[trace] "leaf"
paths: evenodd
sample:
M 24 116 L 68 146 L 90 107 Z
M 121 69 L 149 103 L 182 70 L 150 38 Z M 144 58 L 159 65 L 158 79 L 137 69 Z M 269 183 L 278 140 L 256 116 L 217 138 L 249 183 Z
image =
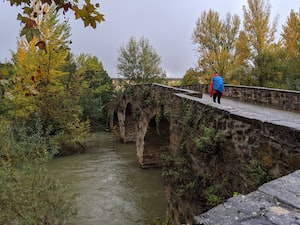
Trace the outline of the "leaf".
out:
M 26 37 L 26 39 L 29 43 L 33 38 L 34 37 L 39 37 L 40 35 L 40 31 L 37 29 L 29 28 L 27 26 L 23 27 L 23 28 L 20 33 L 20 36 L 24 36 L 25 35 Z
M 53 0 L 41 0 L 42 4 L 47 3 L 49 5 L 51 5 L 52 1 Z
M 26 35 L 27 31 L 28 33 L 28 28 L 25 26 L 24 26 L 20 33 L 20 36 L 22 36 Z
M 33 12 L 33 8 L 31 7 L 23 7 L 23 11 L 24 13 L 29 15 Z
M 2 86 L 9 85 L 9 81 L 5 79 L 0 79 L 0 83 Z
M 36 22 L 33 20 L 29 18 L 28 19 L 27 17 L 25 22 L 27 27 L 32 28 L 37 26 Z
M 37 47 L 41 50 L 44 50 L 47 54 L 46 45 L 45 41 L 39 41 L 34 45 Z
M 19 13 L 18 12 L 17 19 L 18 20 L 20 20 L 23 24 L 25 21 L 25 20 L 23 16 Z
M 95 29 L 96 28 L 96 24 L 95 20 L 91 20 L 93 21 L 90 21 L 91 26 Z
M 84 27 L 87 27 L 89 25 L 89 21 L 85 19 L 84 22 Z
M 32 32 L 31 31 L 30 29 L 25 35 L 28 42 L 30 42 L 33 38 L 34 37 Z

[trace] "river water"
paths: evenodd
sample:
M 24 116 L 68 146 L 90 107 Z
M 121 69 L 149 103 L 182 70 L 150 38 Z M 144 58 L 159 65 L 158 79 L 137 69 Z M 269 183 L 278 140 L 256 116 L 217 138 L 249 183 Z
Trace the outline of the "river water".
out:
M 76 199 L 78 210 L 78 218 L 75 224 L 82 225 L 145 225 L 149 224 L 154 220 L 164 218 L 167 206 L 164 189 L 162 183 L 160 169 L 150 169 L 144 170 L 140 168 L 136 157 L 135 144 L 130 144 L 118 143 L 111 133 L 100 132 L 92 134 L 90 138 L 86 139 L 86 143 L 88 147 L 87 153 L 57 158 L 50 161 L 48 165 L 49 172 L 62 183 L 70 186 L 70 191 L 79 196 Z

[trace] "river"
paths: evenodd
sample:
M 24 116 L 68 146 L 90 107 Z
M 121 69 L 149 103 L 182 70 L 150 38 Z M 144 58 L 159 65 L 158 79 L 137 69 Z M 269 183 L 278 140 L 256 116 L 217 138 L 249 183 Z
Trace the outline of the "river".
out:
M 79 196 L 76 199 L 78 210 L 78 216 L 76 224 L 81 225 L 145 225 L 149 224 L 155 219 L 159 219 L 164 218 L 167 206 L 164 189 L 161 178 L 161 171 L 158 169 L 150 169 L 144 170 L 140 168 L 136 157 L 135 144 L 130 144 L 118 143 L 111 133 L 102 132 L 92 134 L 90 138 L 86 139 L 86 143 L 88 147 L 88 153 L 56 158 L 50 161 L 48 165 L 49 172 L 62 183 L 70 186 L 70 191 Z

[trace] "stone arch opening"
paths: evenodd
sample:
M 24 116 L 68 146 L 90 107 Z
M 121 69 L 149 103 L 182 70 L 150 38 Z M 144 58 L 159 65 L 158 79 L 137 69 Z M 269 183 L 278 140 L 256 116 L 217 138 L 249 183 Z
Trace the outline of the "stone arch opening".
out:
M 126 106 L 125 113 L 125 119 L 124 124 L 126 129 L 125 130 L 125 134 L 124 139 L 123 137 L 124 142 L 135 142 L 136 140 L 136 135 L 135 122 L 133 116 L 132 108 L 132 104 L 130 103 L 129 102 Z
M 144 138 L 143 164 L 142 166 L 143 168 L 152 167 L 158 167 L 162 166 L 162 162 L 161 157 L 162 153 L 163 153 L 169 150 L 168 149 L 170 142 L 170 123 L 168 119 L 166 118 L 161 118 L 157 123 L 156 116 L 156 115 L 151 118 L 151 119 L 148 124 L 148 128 L 146 134 Z
M 120 129 L 118 125 L 119 125 L 119 121 L 117 111 L 118 110 L 114 110 L 112 117 L 110 121 L 111 121 L 110 123 L 110 127 L 111 131 L 115 133 L 119 133 L 120 131 Z

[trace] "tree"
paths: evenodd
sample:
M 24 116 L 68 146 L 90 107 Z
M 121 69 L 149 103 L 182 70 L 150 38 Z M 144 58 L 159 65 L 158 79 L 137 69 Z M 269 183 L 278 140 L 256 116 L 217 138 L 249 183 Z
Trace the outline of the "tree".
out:
M 300 51 L 300 9 L 298 13 L 297 13 L 292 10 L 287 20 L 287 21 L 283 27 L 283 33 L 281 34 L 282 38 L 282 46 L 285 53 L 285 67 L 283 79 L 283 82 L 287 84 L 287 88 L 295 90 L 300 90 L 300 67 L 299 63 Z
M 150 44 L 148 40 L 143 37 L 138 41 L 133 37 L 131 37 L 128 42 L 126 46 L 121 46 L 119 50 L 119 55 L 117 59 L 117 66 L 118 74 L 125 77 L 129 79 L 136 84 L 145 83 L 159 82 L 166 77 L 166 75 L 161 66 L 161 59 Z
M 193 32 L 193 42 L 198 45 L 198 50 L 199 54 L 198 65 L 200 71 L 203 75 L 201 79 L 207 82 L 211 79 L 211 75 L 216 71 L 222 74 L 226 79 L 228 73 L 232 68 L 234 57 L 235 45 L 235 41 L 237 37 L 239 29 L 240 21 L 239 17 L 236 15 L 232 16 L 229 14 L 227 14 L 225 20 L 221 20 L 218 12 L 212 10 L 202 12 L 200 18 L 197 20 L 196 27 Z
M 199 83 L 200 74 L 195 69 L 191 68 L 187 70 L 184 76 L 181 81 L 182 86 L 183 85 L 190 84 L 195 84 Z
M 69 73 L 62 71 L 68 63 L 69 54 L 68 43 L 68 39 L 70 35 L 70 28 L 68 23 L 59 23 L 57 17 L 58 15 L 53 6 L 44 17 L 41 23 L 41 30 L 48 44 L 43 50 L 36 45 L 37 39 L 35 38 L 28 43 L 25 39 L 20 39 L 15 59 L 15 70 L 16 74 L 13 79 L 12 93 L 14 97 L 11 102 L 9 112 L 13 121 L 20 124 L 32 125 L 32 119 L 37 115 L 41 118 L 42 124 L 45 130 L 51 128 L 53 135 L 61 138 L 56 140 L 62 145 L 69 144 L 73 145 L 89 131 L 89 123 L 80 121 L 82 110 L 77 97 L 72 96 L 65 81 L 69 78 Z
M 111 99 L 113 92 L 113 84 L 111 79 L 105 71 L 101 62 L 100 63 L 96 56 L 81 54 L 77 58 L 77 65 L 78 69 L 75 75 L 79 77 L 81 88 L 80 103 L 83 109 L 83 120 L 89 119 L 91 123 L 92 128 L 96 129 L 100 127 L 104 127 L 107 121 L 108 105 Z
M 46 14 L 49 7 L 55 7 L 55 11 L 63 11 L 64 16 L 69 10 L 74 12 L 75 19 L 79 19 L 83 20 L 85 27 L 90 26 L 96 29 L 96 23 L 104 22 L 104 15 L 98 12 L 97 9 L 100 6 L 99 3 L 92 4 L 89 0 L 84 0 L 84 2 L 76 0 L 40 0 L 6 0 L 13 6 L 23 7 L 23 14 L 18 14 L 17 18 L 23 25 L 21 36 L 25 35 L 28 42 L 32 40 L 34 36 L 42 40 L 41 29 L 40 25 L 36 20 L 42 20 L 43 16 Z
M 70 28 L 68 23 L 59 23 L 57 19 L 58 15 L 53 6 L 45 15 L 40 23 L 41 31 L 48 44 L 42 47 L 37 46 L 38 40 L 35 36 L 29 43 L 26 39 L 21 38 L 18 43 L 18 48 L 15 57 L 15 70 L 16 74 L 14 78 L 14 98 L 15 108 L 13 110 L 16 116 L 16 118 L 20 116 L 20 120 L 25 119 L 33 113 L 38 111 L 42 113 L 49 123 L 54 122 L 52 120 L 59 121 L 58 116 L 54 114 L 55 110 L 63 107 L 57 105 L 55 106 L 52 104 L 58 104 L 58 99 L 63 100 L 62 94 L 63 88 L 60 81 L 61 77 L 67 75 L 60 70 L 66 65 L 66 59 L 68 55 L 68 39 L 70 36 Z M 28 109 L 24 112 L 24 106 Z M 55 102 L 53 98 L 56 98 Z M 54 107 L 48 107 L 52 105 Z
M 233 67 L 229 74 L 229 78 L 228 83 L 235 84 L 251 85 L 252 81 L 252 77 L 250 73 L 251 69 L 249 63 L 249 59 L 251 55 L 250 48 L 246 34 L 244 31 L 240 31 L 238 38 L 235 43 L 235 52 L 234 56 Z
M 275 38 L 275 34 L 277 30 L 277 26 L 278 16 L 276 16 L 271 26 L 270 24 L 271 6 L 268 1 L 262 0 L 248 0 L 248 8 L 245 6 L 243 6 L 244 16 L 244 31 L 247 37 L 247 42 L 249 46 L 250 52 L 250 56 L 249 61 L 254 70 L 252 72 L 254 85 L 263 86 L 268 82 L 268 78 L 273 77 L 272 71 L 266 71 L 265 67 L 270 61 L 270 57 L 276 50 L 274 52 L 274 48 L 277 47 L 274 42 Z
M 277 24 L 278 17 L 275 18 L 271 26 L 269 25 L 270 21 L 271 9 L 271 5 L 267 1 L 263 0 L 248 0 L 248 8 L 245 6 L 243 6 L 244 16 L 244 31 L 247 37 L 249 46 L 251 50 L 251 55 L 252 59 L 258 55 L 262 52 L 266 51 L 274 42 Z
M 257 55 L 254 60 L 254 65 L 255 65 L 251 72 L 254 80 L 254 85 L 256 85 L 268 87 L 278 87 L 284 88 L 280 81 L 281 81 L 282 77 L 283 59 L 281 56 L 281 49 L 278 47 L 274 46 L 274 47 Z
M 283 33 L 281 34 L 283 45 L 287 52 L 287 56 L 290 57 L 295 57 L 300 56 L 300 8 L 298 13 L 297 13 L 292 10 L 287 20 L 287 21 L 283 27 Z
M 264 0 L 248 0 L 248 8 L 245 6 L 243 6 L 244 18 L 244 30 L 247 36 L 251 51 L 252 51 L 252 57 L 254 58 L 262 52 L 266 51 L 273 43 L 274 45 L 275 35 L 277 29 L 278 15 L 274 20 L 271 27 L 270 25 L 271 7 L 268 1 Z

